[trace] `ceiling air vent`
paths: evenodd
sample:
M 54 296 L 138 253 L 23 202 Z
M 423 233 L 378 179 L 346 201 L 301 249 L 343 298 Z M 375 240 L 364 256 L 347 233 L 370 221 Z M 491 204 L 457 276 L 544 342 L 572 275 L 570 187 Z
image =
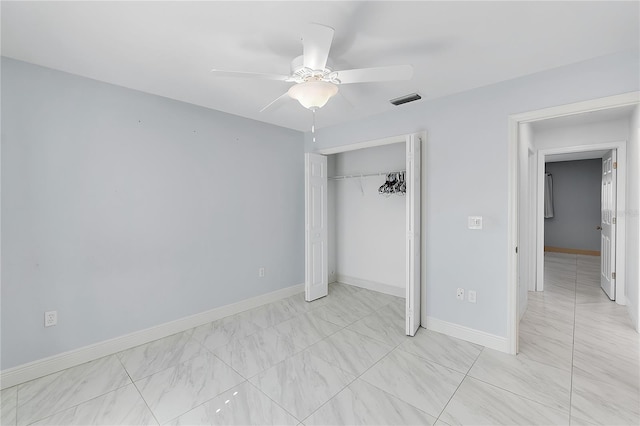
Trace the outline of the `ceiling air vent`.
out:
M 390 100 L 391 103 L 396 106 L 421 99 L 420 95 L 416 93 L 412 93 L 412 94 L 407 95 Z

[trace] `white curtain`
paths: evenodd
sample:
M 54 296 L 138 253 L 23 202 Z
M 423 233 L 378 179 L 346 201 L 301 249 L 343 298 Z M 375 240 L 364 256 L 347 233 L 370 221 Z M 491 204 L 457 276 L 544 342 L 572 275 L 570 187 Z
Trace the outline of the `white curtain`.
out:
M 551 173 L 545 173 L 545 180 L 544 203 L 544 218 L 554 218 L 553 193 L 553 186 L 552 177 Z

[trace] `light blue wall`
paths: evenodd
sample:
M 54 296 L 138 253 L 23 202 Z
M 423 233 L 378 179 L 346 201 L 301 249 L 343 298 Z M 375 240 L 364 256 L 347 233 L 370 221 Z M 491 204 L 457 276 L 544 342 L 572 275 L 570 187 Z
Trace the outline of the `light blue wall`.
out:
M 597 159 L 546 163 L 546 172 L 551 173 L 553 182 L 554 218 L 545 218 L 544 231 L 545 235 L 544 246 L 595 251 L 600 251 L 600 232 L 596 228 L 601 222 L 600 196 L 602 159 Z
M 317 131 L 317 143 L 312 143 L 309 133 L 305 135 L 307 151 L 426 130 L 427 140 L 423 150 L 423 227 L 426 244 L 423 255 L 423 280 L 426 286 L 426 308 L 428 316 L 500 336 L 507 336 L 507 263 L 508 189 L 507 185 L 508 115 L 564 104 L 639 90 L 640 60 L 638 52 L 634 51 L 594 59 L 438 99 L 407 104 L 380 115 Z M 454 298 L 457 287 L 477 290 L 477 304 L 463 303 Z M 484 231 L 467 230 L 467 218 L 470 214 L 484 216 Z M 416 88 L 423 94 L 428 94 L 430 87 Z
M 304 282 L 303 185 L 303 134 L 294 131 L 4 58 L 2 61 L 2 369 L 91 344 L 293 285 Z M 58 310 L 58 326 L 43 328 L 43 312 Z M 258 267 L 266 267 L 266 278 L 258 278 Z
M 2 69 L 2 369 L 128 333 L 284 287 L 304 282 L 303 190 L 303 136 L 297 132 L 3 58 Z M 639 52 L 625 52 L 438 99 L 408 104 L 381 115 L 317 131 L 316 145 L 306 133 L 304 146 L 307 151 L 424 130 L 428 131 L 423 171 L 423 228 L 426 239 L 423 261 L 428 316 L 501 336 L 506 336 L 507 284 L 507 116 L 514 113 L 639 90 Z M 454 298 L 457 286 L 477 290 L 478 304 L 461 303 Z M 44 310 L 59 310 L 59 326 L 42 328 Z M 484 215 L 484 231 L 466 230 L 468 215 Z M 257 267 L 266 266 L 268 276 L 258 280 Z

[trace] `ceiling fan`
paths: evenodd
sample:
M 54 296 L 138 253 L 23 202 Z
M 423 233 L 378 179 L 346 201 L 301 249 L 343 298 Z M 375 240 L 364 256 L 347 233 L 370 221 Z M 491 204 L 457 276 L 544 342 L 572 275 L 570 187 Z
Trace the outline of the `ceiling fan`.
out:
M 261 113 L 276 103 L 289 97 L 296 100 L 303 106 L 311 110 L 314 114 L 314 124 L 311 132 L 315 134 L 315 112 L 326 104 L 330 98 L 338 94 L 338 85 L 345 84 L 383 81 L 408 80 L 413 76 L 413 67 L 409 65 L 404 65 L 342 70 L 333 70 L 328 63 L 328 58 L 334 34 L 334 28 L 318 24 L 309 24 L 302 37 L 303 55 L 295 58 L 291 63 L 291 75 L 283 75 L 213 69 L 214 75 L 248 78 L 253 78 L 282 81 L 295 83 L 289 90 L 260 110 Z

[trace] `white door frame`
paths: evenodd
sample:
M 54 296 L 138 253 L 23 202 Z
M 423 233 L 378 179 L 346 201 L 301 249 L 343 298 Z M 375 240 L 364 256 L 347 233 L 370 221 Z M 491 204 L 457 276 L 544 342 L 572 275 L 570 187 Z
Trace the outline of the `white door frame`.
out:
M 544 186 L 546 157 L 552 155 L 607 150 L 616 150 L 618 157 L 616 196 L 616 212 L 624 212 L 626 207 L 626 141 L 545 149 L 538 150 L 536 173 L 534 177 L 537 181 L 536 226 L 536 244 L 535 263 L 537 272 L 536 283 L 536 291 L 544 291 Z M 616 262 L 615 266 L 616 274 L 616 304 L 626 305 L 625 290 L 626 230 L 625 215 L 618 215 L 616 227 Z
M 529 172 L 528 176 L 529 182 L 529 202 L 528 210 L 529 218 L 536 218 L 536 209 L 537 191 L 538 183 L 535 178 L 537 171 L 536 167 L 537 163 L 536 151 L 528 147 L 529 163 Z M 528 273 L 531 274 L 529 278 L 528 287 L 528 291 L 535 291 L 536 289 L 537 271 L 535 261 L 535 251 L 537 246 L 536 237 L 536 224 L 535 220 L 530 220 L 527 231 L 528 235 L 528 241 L 535 242 L 535 245 L 530 247 L 528 251 L 529 255 L 527 260 L 528 264 Z
M 384 138 L 328 148 L 320 149 L 313 152 L 323 155 L 329 155 L 362 149 L 404 142 L 408 144 L 413 135 L 418 134 L 421 142 L 420 159 L 419 165 L 421 171 L 426 151 L 425 147 L 426 135 L 426 131 L 418 132 Z M 424 232 L 420 232 L 420 243 L 419 241 L 420 253 L 419 272 L 420 278 L 416 281 L 420 287 L 419 291 L 420 297 L 417 301 L 419 305 L 414 313 L 415 316 L 420 315 L 420 325 L 426 327 L 426 284 L 424 280 L 425 275 L 423 269 L 424 262 L 425 244 Z M 419 209 L 421 229 L 424 229 L 423 223 L 422 204 L 425 199 L 423 191 L 425 187 L 422 181 L 424 176 L 420 173 L 421 178 L 420 201 Z M 407 295 L 409 291 L 409 280 L 405 277 Z M 407 163 L 410 160 L 406 159 Z
M 640 92 L 631 92 L 613 96 L 564 105 L 511 115 L 508 118 L 508 171 L 507 175 L 508 195 L 507 261 L 507 335 L 508 353 L 517 354 L 518 332 L 518 260 L 516 251 L 518 244 L 518 154 L 519 140 L 518 131 L 520 123 L 525 123 L 617 107 L 637 105 L 640 96 Z

